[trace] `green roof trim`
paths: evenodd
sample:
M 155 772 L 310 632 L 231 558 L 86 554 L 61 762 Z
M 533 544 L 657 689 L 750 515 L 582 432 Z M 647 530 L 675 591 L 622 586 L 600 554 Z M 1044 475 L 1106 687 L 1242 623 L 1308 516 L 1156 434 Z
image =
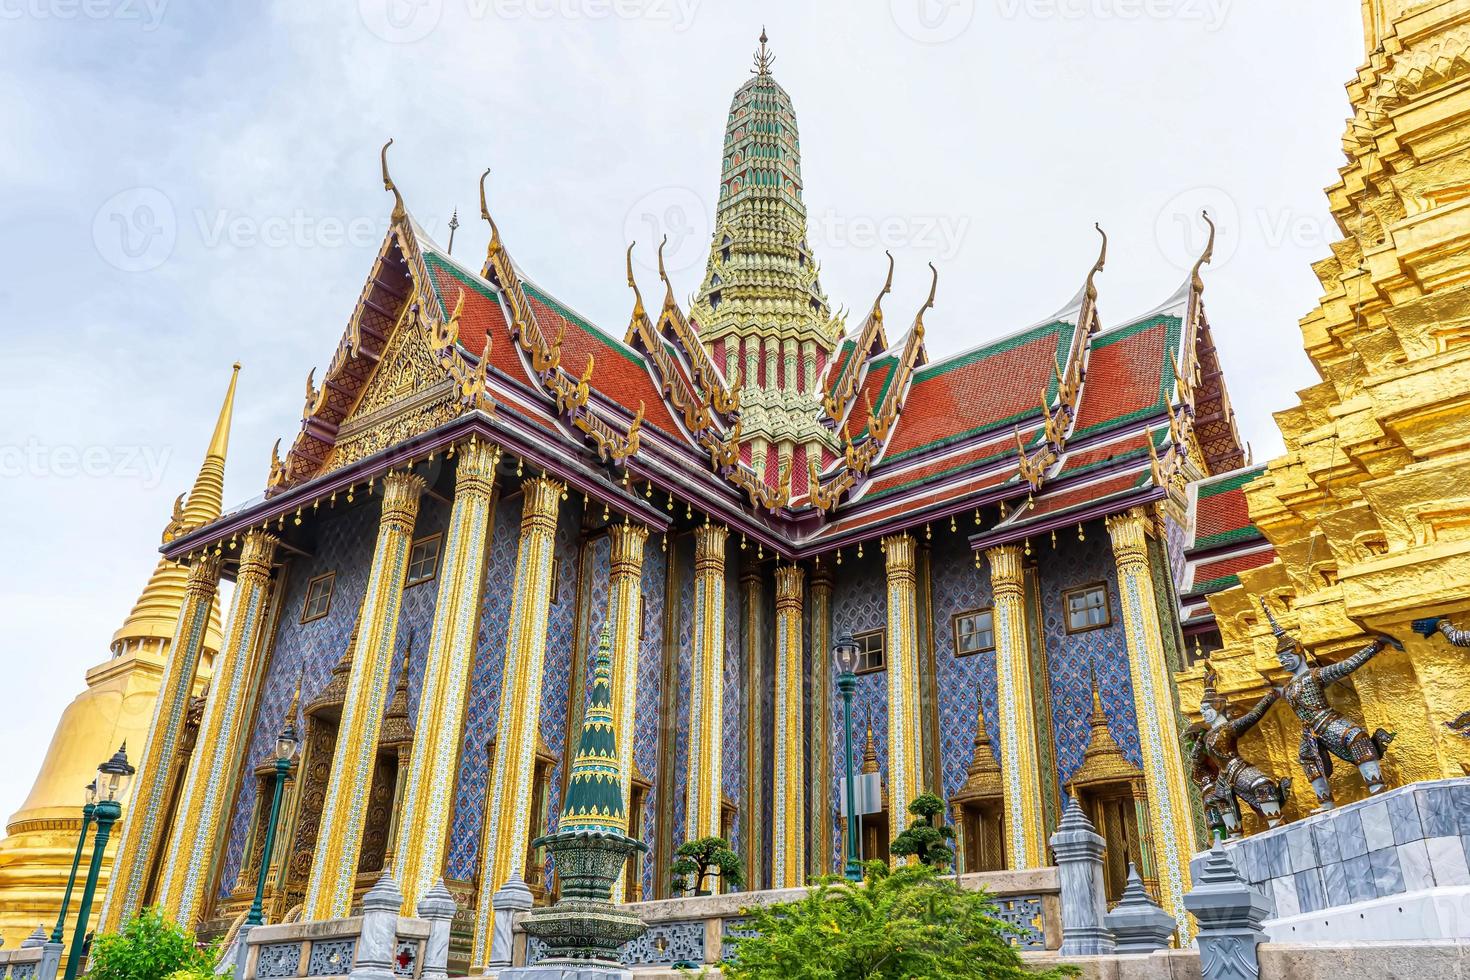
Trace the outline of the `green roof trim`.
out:
M 1206 499 L 1239 489 L 1261 476 L 1265 472 L 1266 466 L 1262 464 L 1241 472 L 1209 482 L 1201 482 L 1198 488 L 1198 499 Z
M 861 502 L 877 501 L 912 487 L 944 478 L 964 469 L 983 468 L 1012 453 L 1014 450 L 1007 449 L 976 460 L 958 462 L 950 468 L 934 473 L 906 480 L 863 497 Z
M 916 370 L 910 390 L 921 381 L 940 376 L 952 370 L 1007 352 L 1051 334 L 1057 338 L 1056 351 L 1060 351 L 1063 345 L 1070 343 L 1076 325 L 1066 321 L 1054 321 L 1002 340 L 992 345 L 980 348 L 944 361 L 932 363 Z M 982 424 L 909 449 L 885 458 L 886 463 L 899 462 L 918 454 L 947 446 L 971 437 L 996 430 L 1040 412 L 1034 409 L 1027 409 L 1002 418 L 987 421 Z M 1057 390 L 1057 379 L 1053 370 L 1046 389 L 1047 401 L 1055 397 Z
M 1182 598 L 1194 598 L 1217 592 L 1238 585 L 1240 582 L 1238 574 L 1229 574 L 1196 585 Z
M 1182 318 L 1167 314 L 1160 314 L 1099 335 L 1092 341 L 1092 352 L 1102 349 L 1143 332 L 1161 327 L 1165 328 L 1165 354 L 1178 351 L 1182 329 Z M 1166 356 L 1160 366 L 1158 396 L 1154 402 L 1140 409 L 1094 423 L 1085 429 L 1074 432 L 1070 439 L 1077 439 L 1164 412 L 1168 404 L 1170 391 L 1175 382 L 1172 359 Z M 1084 381 L 1083 399 L 1087 398 Z
M 549 307 L 595 340 L 617 353 L 636 366 L 643 367 L 645 362 L 640 355 L 621 341 L 592 324 L 557 300 L 529 282 L 522 280 L 522 289 Z
M 1261 531 L 1252 524 L 1247 526 L 1197 538 L 1189 550 L 1196 551 L 1233 543 L 1259 540 L 1265 538 Z
M 483 297 L 499 303 L 499 297 L 492 283 L 469 274 L 437 253 L 425 250 L 423 254 L 426 265 L 434 269 L 446 271 L 462 284 L 476 291 Z M 447 315 L 451 312 L 439 290 L 438 281 L 431 278 L 430 285 L 440 306 L 440 316 Z

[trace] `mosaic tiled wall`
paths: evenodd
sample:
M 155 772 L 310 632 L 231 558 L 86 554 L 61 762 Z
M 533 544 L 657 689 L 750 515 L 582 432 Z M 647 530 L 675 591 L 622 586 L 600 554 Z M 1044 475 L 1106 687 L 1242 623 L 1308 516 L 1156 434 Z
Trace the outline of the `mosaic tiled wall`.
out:
M 662 536 L 651 534 L 646 546 L 641 588 L 644 603 L 643 630 L 637 679 L 637 704 L 634 726 L 634 760 L 642 776 L 653 785 L 646 798 L 642 822 L 642 838 L 650 848 L 642 860 L 643 871 L 642 880 L 643 896 L 653 896 L 653 851 L 659 832 L 657 817 L 658 779 L 658 757 L 661 737 L 671 726 L 660 712 L 664 661 L 663 632 L 667 557 L 662 548 Z
M 1112 553 L 1107 532 L 1099 521 L 1085 527 L 1086 540 L 1078 542 L 1074 534 L 1061 535 L 1056 551 L 1044 545 L 1039 557 L 1042 605 L 1048 654 L 1055 741 L 1060 784 L 1065 785 L 1080 767 L 1090 735 L 1091 672 L 1095 670 L 1103 704 L 1109 718 L 1111 732 L 1130 764 L 1141 765 L 1141 759 L 1129 669 Z M 1106 582 L 1111 622 L 1109 626 L 1083 633 L 1066 633 L 1063 591 L 1097 582 Z
M 675 617 L 677 672 L 678 687 L 674 700 L 676 706 L 674 722 L 676 728 L 674 777 L 675 783 L 672 812 L 671 840 L 677 845 L 686 839 L 685 812 L 688 768 L 689 704 L 690 667 L 693 655 L 694 557 L 693 538 L 688 535 L 680 535 L 669 544 L 676 550 L 676 585 L 680 614 Z
M 834 567 L 835 583 L 832 605 L 832 631 L 834 639 L 846 631 L 856 634 L 885 627 L 886 621 L 886 577 L 882 555 L 875 546 L 865 549 L 865 556 L 859 560 L 851 549 L 845 553 L 843 565 Z M 860 770 L 866 725 L 871 723 L 881 772 L 886 768 L 887 738 L 887 678 L 884 672 L 859 675 L 853 705 L 854 771 Z M 832 779 L 833 862 L 841 861 L 842 843 L 836 805 L 844 772 L 841 756 L 844 739 L 841 697 L 833 696 L 830 738 L 837 757 Z
M 738 807 L 742 806 L 745 783 L 746 758 L 745 743 L 745 667 L 742 655 L 741 636 L 743 609 L 738 581 L 740 553 L 737 540 L 729 540 L 726 551 L 725 645 L 722 717 L 722 793 Z M 729 845 L 738 851 L 744 832 L 744 814 L 737 811 Z
M 932 553 L 932 600 L 940 728 L 940 749 L 942 784 L 945 797 L 953 795 L 964 783 L 973 752 L 977 718 L 977 702 L 982 702 L 988 731 L 994 736 L 999 730 L 995 654 L 992 650 L 956 657 L 952 618 L 957 614 L 992 606 L 988 561 L 976 570 L 973 554 L 964 535 L 946 532 L 936 533 Z
M 553 769 L 548 796 L 546 832 L 554 832 L 560 818 L 564 751 L 566 746 L 571 674 L 575 651 L 577 602 L 579 569 L 579 534 L 582 504 L 574 495 L 569 502 L 563 503 L 555 534 L 554 553 L 558 575 L 549 612 L 539 714 L 541 740 L 559 760 Z M 607 587 L 605 574 L 602 579 L 604 617 L 606 608 L 605 591 Z M 552 869 L 552 859 L 547 855 L 548 874 Z M 532 827 L 533 837 L 541 832 L 539 828 Z
M 352 509 L 339 501 L 343 514 L 321 511 L 313 555 L 291 562 L 279 622 L 261 689 L 245 755 L 240 762 L 245 774 L 270 755 L 299 675 L 302 686 L 301 704 L 306 705 L 318 694 L 344 653 L 364 591 L 380 514 L 376 498 L 363 495 Z M 415 714 L 425 648 L 437 594 L 437 579 L 405 590 L 398 637 L 398 660 L 403 656 L 411 630 L 415 636 L 410 674 L 410 715 Z M 235 887 L 258 787 L 256 778 L 240 777 L 218 882 L 218 894 L 225 896 Z M 328 615 L 304 624 L 300 622 L 308 581 L 327 572 L 336 572 Z M 443 531 L 450 508 L 434 497 L 423 497 L 415 529 L 416 538 Z M 396 684 L 400 670 L 395 662 L 389 684 Z M 304 730 L 304 722 L 298 717 L 298 730 Z

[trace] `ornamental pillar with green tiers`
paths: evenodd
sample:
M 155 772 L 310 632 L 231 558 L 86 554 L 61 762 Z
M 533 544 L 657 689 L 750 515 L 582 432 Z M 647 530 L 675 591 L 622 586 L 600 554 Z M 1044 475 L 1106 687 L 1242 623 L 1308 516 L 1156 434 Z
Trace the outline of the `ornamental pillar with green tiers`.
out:
M 565 802 L 557 832 L 534 840 L 533 847 L 544 847 L 551 854 L 561 886 L 561 899 L 553 906 L 531 911 L 523 922 L 526 933 L 546 943 L 549 955 L 537 964 L 500 972 L 502 980 L 564 978 L 624 978 L 632 976 L 617 960 L 619 947 L 643 934 L 647 927 L 637 915 L 611 902 L 611 892 L 629 854 L 647 850 L 647 845 L 627 835 L 627 816 L 624 808 L 612 702 L 610 634 L 604 625 L 596 653 L 592 691 L 570 774 Z

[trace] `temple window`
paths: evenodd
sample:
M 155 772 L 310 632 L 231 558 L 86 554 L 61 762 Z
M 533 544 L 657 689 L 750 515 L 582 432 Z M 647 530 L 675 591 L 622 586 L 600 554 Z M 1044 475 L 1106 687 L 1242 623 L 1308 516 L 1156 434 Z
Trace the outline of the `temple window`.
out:
M 329 613 L 335 578 L 335 572 L 329 572 L 311 579 L 308 583 L 300 621 L 304 624 L 324 617 Z
M 439 533 L 414 542 L 411 550 L 405 588 L 433 580 L 437 573 L 442 537 Z
M 1066 627 L 1068 633 L 1076 633 L 1085 632 L 1109 626 L 1112 621 L 1108 602 L 1106 585 L 1101 582 L 1065 591 L 1062 596 L 1066 615 Z
M 965 656 L 995 648 L 993 621 L 993 613 L 990 608 L 973 610 L 956 614 L 952 619 L 955 656 Z
M 880 672 L 886 668 L 885 653 L 885 630 L 879 629 L 856 634 L 853 638 L 860 650 L 857 666 L 855 673 L 862 674 Z

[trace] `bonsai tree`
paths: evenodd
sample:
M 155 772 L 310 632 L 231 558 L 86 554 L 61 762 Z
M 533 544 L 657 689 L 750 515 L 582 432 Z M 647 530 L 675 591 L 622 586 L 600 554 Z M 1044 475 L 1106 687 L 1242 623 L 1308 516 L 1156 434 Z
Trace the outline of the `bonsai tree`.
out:
M 962 889 L 954 879 L 941 877 L 935 868 L 923 865 L 901 866 L 891 872 L 881 860 L 866 865 L 866 881 L 860 885 L 825 876 L 803 898 L 787 903 L 746 909 L 748 934 L 727 936 L 735 955 L 721 965 L 727 980 L 827 980 L 838 978 L 885 980 L 980 978 L 991 980 L 1050 980 L 1077 975 L 1077 967 L 1063 966 L 1045 972 L 1028 970 L 1011 940 L 1018 930 L 996 916 L 996 909 L 987 892 Z
M 956 856 L 950 844 L 955 838 L 953 829 L 943 822 L 944 804 L 936 795 L 924 793 L 908 804 L 908 812 L 916 817 L 908 827 L 891 842 L 890 851 L 893 855 L 917 857 L 922 864 L 942 873 L 953 865 Z
M 93 980 L 162 980 L 173 977 L 199 978 L 212 976 L 219 954 L 217 946 L 200 944 L 193 933 L 165 918 L 157 909 L 149 908 L 125 924 L 121 933 L 98 936 L 91 947 L 88 975 Z
M 693 890 L 696 895 L 712 895 L 712 888 L 706 886 L 706 880 L 712 876 L 732 889 L 739 889 L 744 885 L 742 861 L 721 837 L 706 837 L 685 842 L 676 851 L 676 859 L 670 869 L 676 890 Z

